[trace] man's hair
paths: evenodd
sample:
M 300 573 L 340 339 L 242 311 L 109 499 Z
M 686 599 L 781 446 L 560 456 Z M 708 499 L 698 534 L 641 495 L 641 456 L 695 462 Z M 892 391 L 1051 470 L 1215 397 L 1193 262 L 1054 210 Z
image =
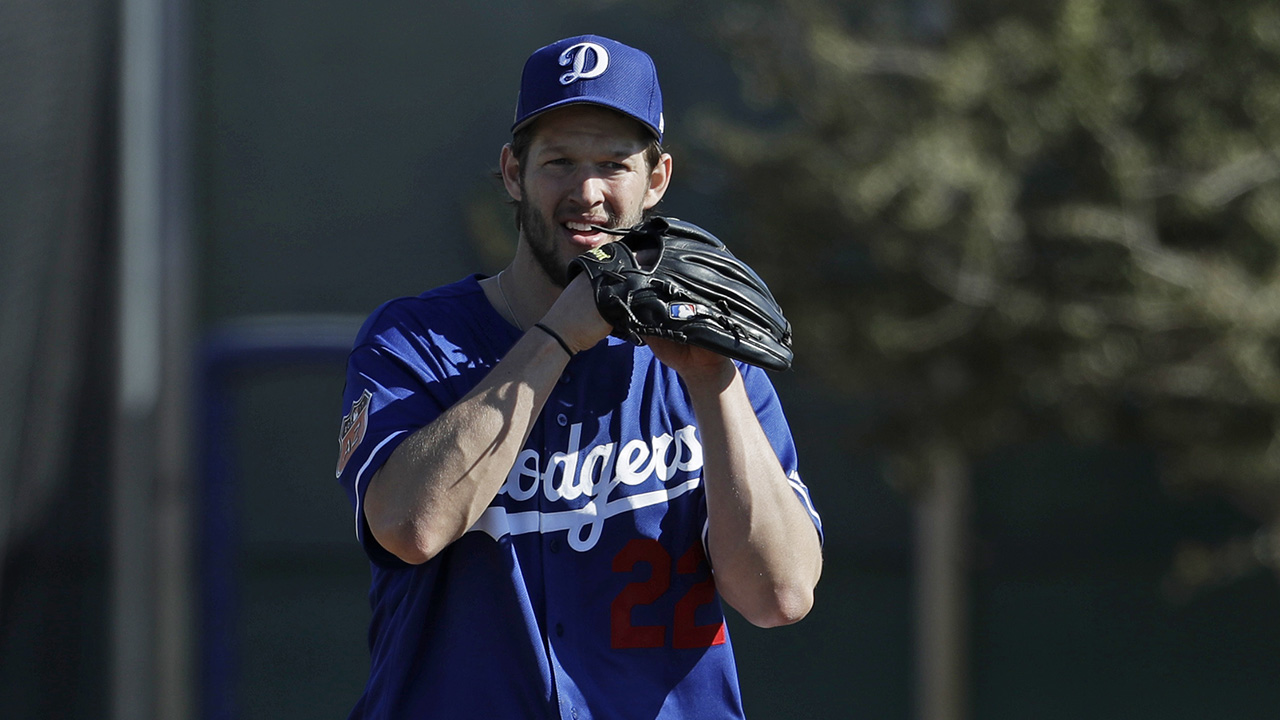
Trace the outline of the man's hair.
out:
M 513 153 L 520 165 L 522 177 L 524 172 L 528 156 L 534 136 L 534 130 L 538 124 L 534 122 L 522 128 L 513 134 L 511 145 Z M 644 151 L 644 156 L 647 166 L 647 171 L 651 172 L 657 165 L 663 153 L 662 145 L 657 138 L 650 137 L 649 142 Z
M 534 131 L 539 123 L 535 121 L 516 131 L 513 135 L 511 144 L 512 152 L 520 165 L 520 177 L 523 182 L 526 164 L 534 136 Z M 646 170 L 651 173 L 660 161 L 664 151 L 660 142 L 657 138 L 651 136 L 644 152 L 644 159 L 646 163 Z M 522 201 L 509 199 L 508 204 L 515 208 L 514 219 L 515 225 L 518 232 L 522 230 L 519 209 Z M 502 181 L 502 172 L 500 168 L 497 174 L 498 181 Z

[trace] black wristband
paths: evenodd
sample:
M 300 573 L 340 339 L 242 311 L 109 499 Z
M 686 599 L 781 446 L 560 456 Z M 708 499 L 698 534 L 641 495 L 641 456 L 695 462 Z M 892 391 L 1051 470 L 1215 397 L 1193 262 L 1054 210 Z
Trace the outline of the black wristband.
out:
M 563 338 L 556 332 L 549 327 L 541 323 L 537 323 L 533 326 L 540 329 L 549 335 L 559 343 L 559 344 L 570 357 L 573 357 L 575 354 Z

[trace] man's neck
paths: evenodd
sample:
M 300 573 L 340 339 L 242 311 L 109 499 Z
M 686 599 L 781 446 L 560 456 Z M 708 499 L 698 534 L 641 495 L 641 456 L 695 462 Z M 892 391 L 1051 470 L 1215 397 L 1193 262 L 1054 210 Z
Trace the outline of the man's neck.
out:
M 497 298 L 490 298 L 500 313 L 509 317 L 519 329 L 526 330 L 539 320 L 559 297 L 563 289 L 552 282 L 538 263 L 529 253 L 518 251 L 510 264 L 503 269 L 493 280 Z

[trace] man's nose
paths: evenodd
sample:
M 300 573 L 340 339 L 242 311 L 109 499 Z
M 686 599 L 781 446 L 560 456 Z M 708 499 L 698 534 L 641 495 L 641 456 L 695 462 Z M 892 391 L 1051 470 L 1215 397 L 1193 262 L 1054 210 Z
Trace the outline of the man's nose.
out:
M 575 181 L 572 194 L 575 201 L 586 207 L 591 207 L 603 203 L 605 198 L 605 183 L 603 179 L 593 172 L 583 172 Z

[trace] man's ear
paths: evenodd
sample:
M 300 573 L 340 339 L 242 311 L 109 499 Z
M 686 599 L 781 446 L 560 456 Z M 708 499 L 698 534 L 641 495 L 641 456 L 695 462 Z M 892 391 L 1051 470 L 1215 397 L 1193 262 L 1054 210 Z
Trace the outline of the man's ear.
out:
M 502 149 L 500 160 L 501 173 L 504 185 L 511 198 L 518 202 L 523 201 L 520 184 L 520 164 L 509 142 Z
M 670 182 L 673 165 L 671 154 L 663 153 L 651 172 L 649 188 L 646 192 L 644 209 L 648 210 L 657 205 L 665 194 Z

